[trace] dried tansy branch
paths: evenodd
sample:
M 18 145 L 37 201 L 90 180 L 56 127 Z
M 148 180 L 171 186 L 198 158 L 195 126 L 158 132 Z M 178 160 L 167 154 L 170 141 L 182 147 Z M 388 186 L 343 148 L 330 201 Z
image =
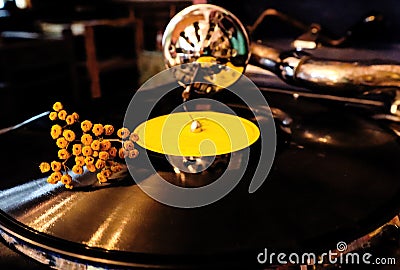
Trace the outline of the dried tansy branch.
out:
M 114 126 L 109 124 L 104 125 L 99 123 L 93 124 L 90 120 L 79 121 L 79 116 L 76 112 L 69 114 L 64 108 L 63 103 L 57 102 L 53 105 L 53 110 L 49 115 L 50 120 L 56 122 L 51 128 L 50 134 L 59 149 L 57 155 L 59 159 L 49 162 L 42 162 L 39 167 L 42 173 L 51 173 L 47 179 L 47 183 L 54 184 L 61 182 L 67 189 L 72 189 L 74 185 L 72 176 L 68 173 L 71 171 L 76 174 L 83 174 L 85 166 L 90 173 L 95 173 L 100 184 L 106 182 L 113 174 L 122 170 L 122 162 L 127 158 L 136 158 L 139 153 L 135 147 L 135 143 L 138 139 L 138 135 L 130 132 L 130 130 L 125 127 L 118 129 L 115 136 Z

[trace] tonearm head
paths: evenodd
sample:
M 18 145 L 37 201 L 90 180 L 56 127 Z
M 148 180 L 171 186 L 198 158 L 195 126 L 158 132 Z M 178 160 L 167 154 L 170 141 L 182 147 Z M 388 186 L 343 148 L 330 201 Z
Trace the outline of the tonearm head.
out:
M 245 69 L 250 57 L 249 47 L 249 39 L 246 31 L 244 27 L 237 17 L 225 9 L 221 7 L 209 4 L 191 5 L 175 15 L 167 26 L 163 36 L 163 54 L 167 67 L 180 67 L 174 70 L 176 78 L 183 85 L 193 84 L 192 90 L 200 94 L 216 92 L 231 85 L 236 82 Z M 196 77 L 201 77 L 201 81 L 209 82 L 209 84 L 200 83 L 196 84 Z M 229 72 L 229 76 L 226 76 L 229 68 L 237 72 Z M 193 63 L 190 65 L 184 65 L 189 63 Z

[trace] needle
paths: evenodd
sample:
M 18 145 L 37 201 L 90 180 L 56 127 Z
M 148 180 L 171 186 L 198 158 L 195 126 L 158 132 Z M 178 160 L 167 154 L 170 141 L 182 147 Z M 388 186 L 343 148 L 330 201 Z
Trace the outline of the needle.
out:
M 199 121 L 193 119 L 192 115 L 189 113 L 187 107 L 185 103 L 189 99 L 192 86 L 193 83 L 195 78 L 197 75 L 199 69 L 199 65 L 198 63 L 194 63 L 195 65 L 195 69 L 192 76 L 191 81 L 186 87 L 182 94 L 183 102 L 184 102 L 183 105 L 184 111 L 187 112 L 192 121 L 191 126 L 191 132 L 195 133 L 203 131 L 202 130 L 201 125 Z

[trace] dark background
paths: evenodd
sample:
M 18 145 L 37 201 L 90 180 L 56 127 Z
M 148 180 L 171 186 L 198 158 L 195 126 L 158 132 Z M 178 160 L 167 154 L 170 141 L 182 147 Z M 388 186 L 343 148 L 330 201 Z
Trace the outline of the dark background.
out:
M 399 41 L 400 35 L 398 30 L 400 26 L 400 11 L 398 4 L 395 0 L 384 0 L 380 1 L 368 0 L 341 0 L 329 1 L 307 0 L 303 1 L 289 0 L 285 1 L 273 0 L 256 0 L 240 1 L 218 0 L 208 1 L 225 7 L 233 13 L 246 25 L 252 25 L 260 14 L 267 9 L 272 8 L 298 19 L 309 24 L 314 23 L 318 23 L 334 36 L 341 36 L 345 35 L 348 29 L 372 12 L 384 15 L 384 34 L 381 29 L 379 34 L 386 39 L 394 41 Z M 270 25 L 266 24 L 263 29 L 265 34 L 278 35 L 282 36 L 287 35 L 289 30 L 281 27 L 275 28 L 277 21 L 269 20 Z

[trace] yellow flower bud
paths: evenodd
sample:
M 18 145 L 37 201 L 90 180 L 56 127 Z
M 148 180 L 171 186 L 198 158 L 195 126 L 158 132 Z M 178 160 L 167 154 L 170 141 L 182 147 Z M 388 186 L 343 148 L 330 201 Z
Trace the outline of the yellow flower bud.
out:
M 51 167 L 54 172 L 59 171 L 61 170 L 62 166 L 62 164 L 60 162 L 56 161 L 52 161 L 51 163 Z
M 111 178 L 112 172 L 108 169 L 103 169 L 101 172 L 101 174 L 107 178 L 107 180 L 110 176 Z
M 67 125 L 71 125 L 75 123 L 76 121 L 75 117 L 72 115 L 68 115 L 65 120 L 66 120 Z
M 70 157 L 70 153 L 65 149 L 61 149 L 58 151 L 58 155 L 59 159 L 63 159 L 64 160 L 69 158 Z
M 67 112 L 64 110 L 60 110 L 58 113 L 58 118 L 61 120 L 65 120 L 67 115 Z
M 104 125 L 104 131 L 105 135 L 112 135 L 112 134 L 114 131 L 114 127 L 111 125 Z
M 97 151 L 100 150 L 100 141 L 98 140 L 93 140 L 92 144 L 91 142 L 91 147 L 92 149 Z
M 77 156 L 76 155 L 75 160 L 76 165 L 80 166 L 84 166 L 85 164 L 85 158 L 82 156 Z
M 64 185 L 68 185 L 71 184 L 72 180 L 72 177 L 70 175 L 66 174 L 61 177 L 61 181 Z
M 64 186 L 68 189 L 73 189 L 73 185 L 67 184 Z
M 74 156 L 75 155 L 77 156 L 81 154 L 82 152 L 82 145 L 80 144 L 74 144 L 72 148 L 72 152 Z
M 111 146 L 111 142 L 108 140 L 102 140 L 100 143 L 100 149 L 101 151 L 105 151 L 109 150 Z
M 72 114 L 72 115 L 76 121 L 79 120 L 79 114 L 75 112 L 73 113 Z
M 68 144 L 68 141 L 63 137 L 59 137 L 56 142 L 56 145 L 60 148 L 67 148 Z
M 51 170 L 49 169 L 51 168 L 49 163 L 47 162 L 43 162 L 39 165 L 40 171 L 43 173 L 45 173 Z
M 93 156 L 94 157 L 98 157 L 99 156 L 99 152 L 97 151 L 93 151 L 92 157 Z
M 91 164 L 87 164 L 86 166 L 88 170 L 88 171 L 93 172 L 95 172 L 97 170 L 94 164 L 93 163 Z
M 76 174 L 82 174 L 83 172 L 83 167 L 81 166 L 75 165 L 72 167 L 72 171 Z
M 91 145 L 91 144 L 93 141 L 93 139 L 91 135 L 89 134 L 84 134 L 83 136 L 82 134 L 81 141 L 82 143 L 87 146 Z
M 122 128 L 120 128 L 117 132 L 117 136 L 120 138 L 124 139 L 128 137 L 130 133 L 129 129 L 128 129 L 124 127 Z
M 82 149 L 82 154 L 85 156 L 91 156 L 93 153 L 93 151 L 91 147 L 89 146 L 84 146 Z
M 102 134 L 104 130 L 104 128 L 102 124 L 94 124 L 93 129 L 92 127 L 92 131 L 95 136 L 99 136 L 102 135 Z
M 139 151 L 136 149 L 132 149 L 134 150 L 130 150 L 128 156 L 130 158 L 135 158 L 139 155 Z
M 75 133 L 71 130 L 64 130 L 63 132 L 63 136 L 66 140 L 70 142 L 74 141 L 76 137 Z
M 110 168 L 112 172 L 118 172 L 122 170 L 122 168 L 121 164 L 117 163 L 114 163 Z
M 117 154 L 117 149 L 115 147 L 111 147 L 108 152 L 110 156 L 110 158 L 115 158 Z
M 98 169 L 103 169 L 106 165 L 105 161 L 100 159 L 98 159 L 95 164 L 95 167 Z
M 101 151 L 99 154 L 99 158 L 103 160 L 107 160 L 109 157 L 109 153 L 105 151 Z
M 102 183 L 107 182 L 107 178 L 101 173 L 97 173 L 97 178 L 100 183 Z
M 133 150 L 134 148 L 134 143 L 131 141 L 125 141 L 123 144 L 123 148 L 128 151 Z
M 61 102 L 57 102 L 53 104 L 53 110 L 57 112 L 58 112 L 63 109 L 63 106 Z
M 61 172 L 57 171 L 58 172 L 54 172 L 50 175 L 52 179 L 54 182 L 55 183 L 56 183 L 61 180 L 62 174 Z
M 90 156 L 89 156 L 85 158 L 85 163 L 86 165 L 93 164 L 94 164 L 94 158 Z
M 51 128 L 51 132 L 50 132 L 53 139 L 57 139 L 62 133 L 62 127 L 60 125 L 56 124 L 57 125 L 53 125 Z
M 57 120 L 58 116 L 57 112 L 51 112 L 49 115 L 49 119 L 52 121 Z
M 128 155 L 128 151 L 124 150 L 126 149 L 120 148 L 118 152 L 119 157 L 122 159 L 126 158 Z
M 139 139 L 139 138 L 138 134 L 134 133 L 131 134 L 129 139 L 134 142 L 138 141 Z
M 56 181 L 54 180 L 52 175 L 51 175 L 47 178 L 47 182 L 51 184 L 56 184 Z
M 87 120 L 84 120 L 81 124 L 81 128 L 83 132 L 87 132 L 91 130 L 92 126 L 92 125 L 91 121 Z

